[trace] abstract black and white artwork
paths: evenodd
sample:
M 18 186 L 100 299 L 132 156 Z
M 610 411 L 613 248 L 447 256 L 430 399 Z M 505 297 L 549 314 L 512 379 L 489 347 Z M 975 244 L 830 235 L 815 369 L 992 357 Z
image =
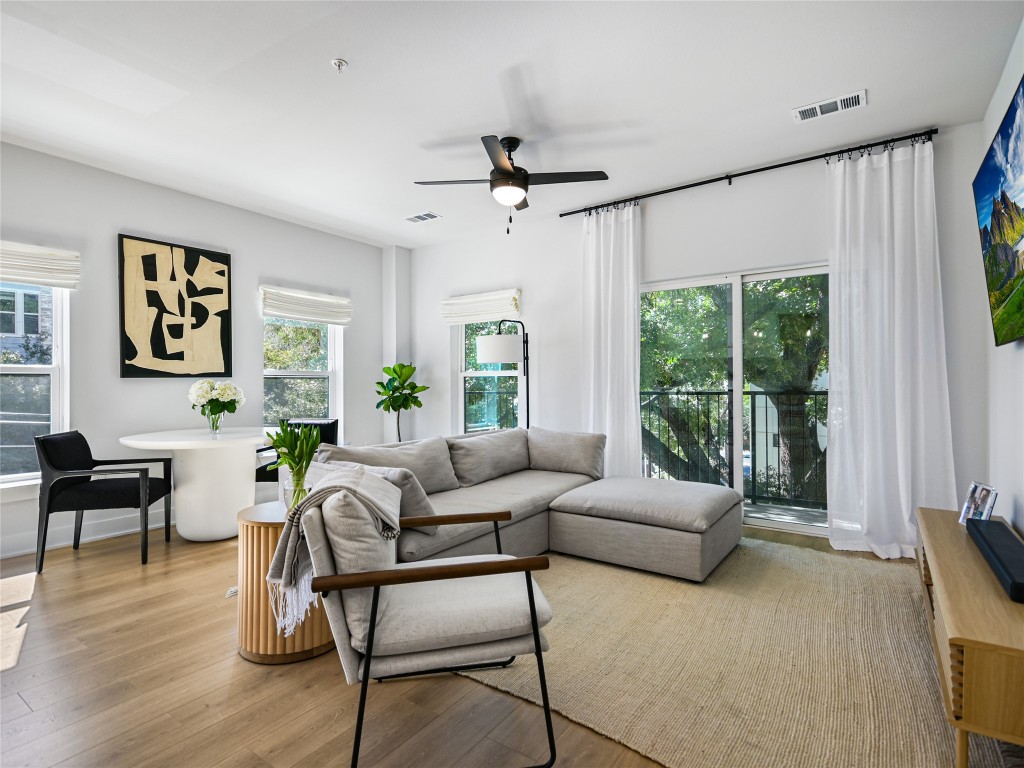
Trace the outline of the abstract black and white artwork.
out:
M 119 239 L 120 317 L 121 325 L 120 352 L 120 374 L 122 378 L 231 376 L 230 254 L 120 234 Z

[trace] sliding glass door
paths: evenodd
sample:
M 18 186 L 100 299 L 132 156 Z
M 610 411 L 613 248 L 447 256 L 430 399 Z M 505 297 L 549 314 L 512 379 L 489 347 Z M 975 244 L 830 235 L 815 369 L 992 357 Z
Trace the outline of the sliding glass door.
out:
M 828 371 L 828 278 L 821 270 L 727 277 L 716 281 L 665 287 L 641 294 L 641 407 L 644 475 L 732 486 L 745 495 L 747 516 L 790 523 L 824 525 L 826 504 L 825 478 Z
M 827 504 L 825 462 L 827 442 L 828 354 L 828 279 L 826 273 L 743 281 L 743 301 L 744 457 L 749 455 L 750 469 L 745 474 L 744 490 L 749 516 L 800 523 L 825 524 Z
M 641 411 L 644 475 L 726 485 L 733 485 L 732 428 L 732 286 L 729 282 L 643 293 L 641 299 Z

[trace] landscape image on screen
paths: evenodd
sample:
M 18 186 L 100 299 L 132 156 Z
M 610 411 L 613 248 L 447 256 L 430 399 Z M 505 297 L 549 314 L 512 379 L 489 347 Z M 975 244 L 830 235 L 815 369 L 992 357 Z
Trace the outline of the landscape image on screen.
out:
M 973 183 L 973 187 L 980 234 L 981 249 L 996 346 L 1024 338 L 1024 79 L 1022 79 Z

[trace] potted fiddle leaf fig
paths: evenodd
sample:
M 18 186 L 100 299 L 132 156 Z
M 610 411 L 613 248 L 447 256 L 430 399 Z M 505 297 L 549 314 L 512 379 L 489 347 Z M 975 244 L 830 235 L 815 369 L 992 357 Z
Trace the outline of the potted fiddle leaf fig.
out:
M 376 409 L 382 409 L 386 412 L 394 412 L 396 416 L 396 424 L 399 442 L 402 441 L 400 429 L 400 411 L 423 407 L 419 395 L 430 387 L 418 385 L 411 379 L 417 368 L 409 364 L 396 363 L 392 367 L 383 367 L 383 373 L 388 377 L 387 381 L 376 381 L 376 394 L 382 398 L 376 405 Z

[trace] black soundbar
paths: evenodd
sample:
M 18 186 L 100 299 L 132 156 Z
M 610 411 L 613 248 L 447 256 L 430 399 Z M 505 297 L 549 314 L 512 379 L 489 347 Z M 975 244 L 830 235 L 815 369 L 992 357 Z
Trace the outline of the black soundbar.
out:
M 966 524 L 967 530 L 1012 601 L 1024 604 L 1024 542 L 1002 520 L 985 520 L 967 519 Z

